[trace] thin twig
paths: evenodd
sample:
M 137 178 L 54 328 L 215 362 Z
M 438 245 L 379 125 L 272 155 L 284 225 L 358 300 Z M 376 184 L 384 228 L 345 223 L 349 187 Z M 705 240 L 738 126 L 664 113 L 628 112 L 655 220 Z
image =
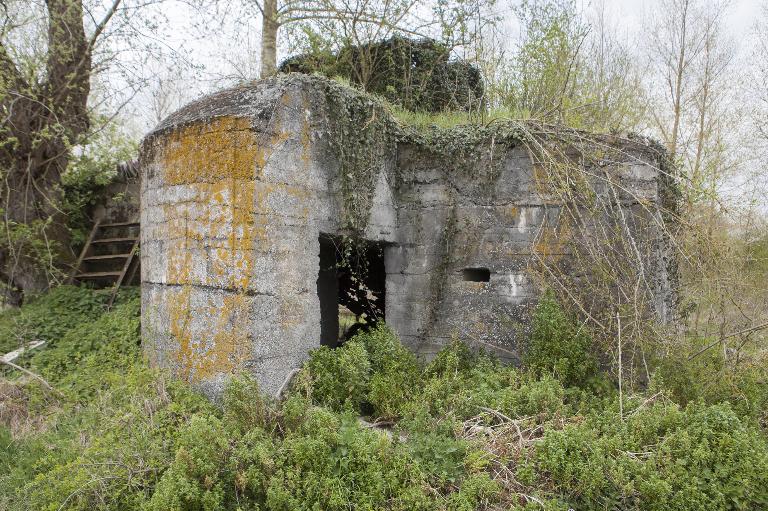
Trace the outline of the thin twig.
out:
M 695 353 L 688 357 L 688 360 L 692 360 L 713 347 L 721 343 L 728 338 L 743 334 L 752 332 L 763 329 L 768 328 L 768 322 L 766 322 L 761 324 L 729 334 L 721 336 L 717 340 L 701 349 Z
M 6 360 L 0 357 L 0 362 L 9 366 L 24 373 L 31 377 L 36 379 L 43 384 L 46 388 L 62 397 L 65 397 L 62 393 L 53 387 L 44 379 L 40 376 L 35 373 L 24 368 L 12 362 Z

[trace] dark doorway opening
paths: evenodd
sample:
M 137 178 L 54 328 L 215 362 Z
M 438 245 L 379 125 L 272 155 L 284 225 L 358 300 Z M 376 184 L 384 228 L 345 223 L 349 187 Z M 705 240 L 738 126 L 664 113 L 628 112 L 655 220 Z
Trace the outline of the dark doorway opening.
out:
M 317 291 L 320 302 L 321 324 L 321 344 L 335 348 L 346 338 L 358 330 L 375 325 L 379 321 L 383 321 L 385 316 L 385 299 L 386 277 L 384 258 L 385 243 L 350 238 L 320 233 L 320 264 L 317 283 Z

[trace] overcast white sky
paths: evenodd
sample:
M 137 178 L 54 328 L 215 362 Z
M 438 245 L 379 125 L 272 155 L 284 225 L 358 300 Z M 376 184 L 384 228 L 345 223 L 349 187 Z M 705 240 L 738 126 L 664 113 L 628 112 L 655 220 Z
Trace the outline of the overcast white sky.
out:
M 765 3 L 761 0 L 736 0 L 731 2 L 731 12 L 728 22 L 732 34 L 735 36 L 750 29 L 760 11 L 761 5 Z M 637 24 L 641 24 L 646 15 L 659 4 L 658 0 L 606 0 L 606 4 Z

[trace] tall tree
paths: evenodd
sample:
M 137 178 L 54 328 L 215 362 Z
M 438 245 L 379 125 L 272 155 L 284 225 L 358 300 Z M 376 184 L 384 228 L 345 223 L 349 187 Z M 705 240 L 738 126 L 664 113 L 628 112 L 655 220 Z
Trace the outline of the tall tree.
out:
M 652 26 L 649 50 L 649 55 L 654 71 L 649 84 L 652 96 L 652 129 L 661 136 L 668 151 L 678 162 L 685 205 L 696 208 L 698 215 L 702 214 L 705 206 L 711 213 L 720 206 L 722 184 L 734 179 L 740 163 L 739 147 L 743 143 L 738 139 L 743 122 L 742 97 L 743 85 L 735 72 L 736 48 L 724 32 L 724 22 L 728 3 L 703 0 L 665 0 L 665 14 L 657 18 Z
M 97 43 L 103 36 L 108 25 L 120 8 L 122 0 L 112 0 L 97 19 L 94 10 L 85 8 L 82 0 L 46 0 L 45 4 L 14 1 L 4 4 L 0 45 L 0 148 L 0 206 L 3 218 L 0 245 L 0 274 L 12 302 L 20 301 L 23 293 L 42 291 L 50 284 L 49 262 L 66 260 L 70 254 L 67 231 L 58 203 L 61 195 L 60 182 L 70 160 L 72 147 L 79 143 L 88 132 L 90 124 L 88 101 L 96 66 L 102 64 L 94 60 Z
M 754 66 L 751 73 L 750 88 L 751 95 L 757 106 L 753 112 L 754 128 L 762 141 L 768 145 L 768 98 L 768 55 L 768 2 L 764 2 L 761 10 L 761 14 L 754 28 L 753 39 L 754 43 L 751 58 Z
M 711 107 L 715 92 L 712 87 L 722 80 L 723 70 L 730 58 L 723 47 L 722 24 L 728 3 L 705 0 L 662 0 L 662 4 L 653 21 L 650 33 L 648 50 L 657 80 L 651 86 L 663 92 L 654 111 L 654 126 L 662 136 L 669 153 L 678 157 L 690 149 L 697 139 L 696 135 L 691 135 L 692 130 L 702 132 L 702 106 L 705 118 Z

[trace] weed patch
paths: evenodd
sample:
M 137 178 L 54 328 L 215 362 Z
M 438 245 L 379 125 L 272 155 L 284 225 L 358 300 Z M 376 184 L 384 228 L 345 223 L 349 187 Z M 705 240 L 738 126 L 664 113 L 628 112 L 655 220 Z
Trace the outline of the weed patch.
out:
M 57 388 L 53 394 L 32 379 L 4 379 L 0 384 L 0 508 L 19 510 L 330 510 L 369 509 L 466 511 L 488 509 L 605 510 L 761 509 L 768 506 L 768 443 L 762 420 L 759 371 L 707 386 L 691 386 L 691 382 L 710 378 L 723 368 L 716 359 L 676 360 L 677 371 L 659 366 L 650 391 L 624 396 L 620 407 L 616 393 L 596 392 L 590 381 L 601 374 L 588 349 L 587 337 L 551 302 L 544 301 L 537 312 L 535 333 L 528 352 L 529 368 L 512 368 L 455 340 L 427 364 L 420 364 L 386 325 L 359 334 L 338 349 L 315 350 L 280 403 L 263 397 L 254 379 L 244 375 L 231 378 L 221 405 L 214 405 L 183 383 L 146 367 L 139 350 L 139 303 L 135 296 L 126 296 L 108 313 L 84 291 L 63 290 L 60 298 L 88 311 L 66 331 L 57 331 L 55 342 L 24 360 Z M 15 313 L 34 318 L 34 303 Z M 46 325 L 36 325 L 39 332 L 54 332 Z

